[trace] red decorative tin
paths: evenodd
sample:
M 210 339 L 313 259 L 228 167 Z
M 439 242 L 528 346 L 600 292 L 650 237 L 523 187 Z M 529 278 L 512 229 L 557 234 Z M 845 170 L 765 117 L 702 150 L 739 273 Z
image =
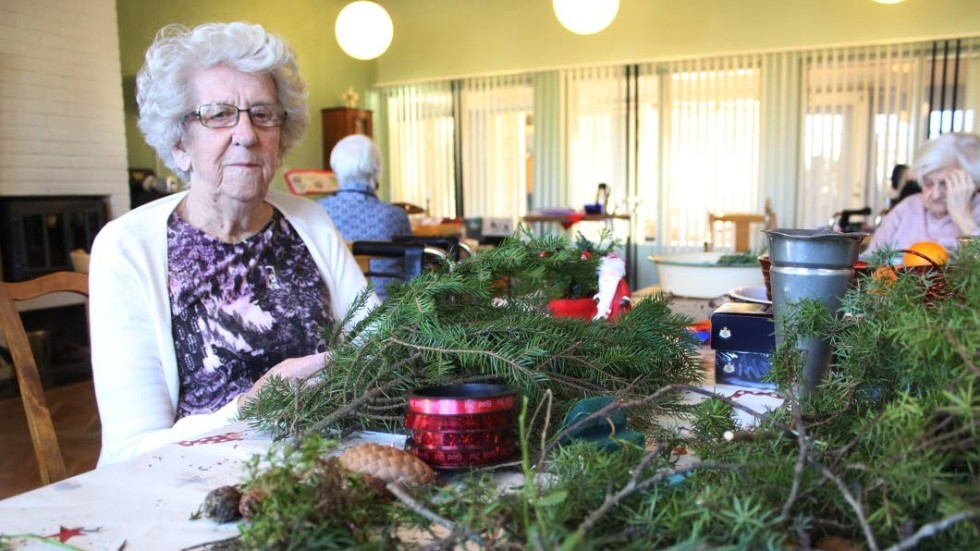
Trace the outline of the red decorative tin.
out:
M 514 426 L 515 420 L 513 410 L 502 410 L 483 414 L 433 415 L 423 413 L 407 412 L 404 421 L 405 427 L 410 430 L 433 431 L 467 431 Z
M 495 384 L 462 384 L 423 388 L 410 394 L 408 408 L 404 421 L 405 427 L 412 432 L 411 450 L 420 458 L 434 467 L 463 467 L 496 462 L 510 457 L 516 451 L 515 419 L 514 415 L 515 393 L 508 386 Z
M 428 464 L 437 468 L 453 468 L 473 466 L 503 461 L 513 456 L 517 448 L 515 441 L 509 444 L 487 449 L 455 450 L 427 449 L 416 447 L 412 450 L 414 454 Z
M 475 414 L 514 409 L 514 392 L 504 385 L 494 384 L 475 384 L 465 384 L 427 387 L 414 392 L 409 395 L 408 411 L 433 415 L 448 415 Z
M 487 430 L 465 431 L 427 431 L 413 430 L 413 439 L 415 446 L 428 449 L 438 449 L 454 450 L 469 449 L 483 449 L 495 447 L 514 441 L 514 432 L 512 427 L 498 430 Z

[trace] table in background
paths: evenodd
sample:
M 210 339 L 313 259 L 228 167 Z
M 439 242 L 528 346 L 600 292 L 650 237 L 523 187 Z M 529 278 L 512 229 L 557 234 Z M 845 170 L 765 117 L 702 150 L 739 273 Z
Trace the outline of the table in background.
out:
M 617 220 L 626 221 L 628 226 L 633 218 L 627 214 L 588 214 L 571 212 L 562 214 L 527 214 L 521 220 L 527 224 L 542 224 L 555 223 L 560 224 L 565 230 L 569 230 L 575 224 L 581 222 L 603 222 L 610 224 Z M 632 274 L 633 259 L 631 234 L 633 228 L 628 228 L 626 233 L 625 252 L 625 262 L 628 275 Z

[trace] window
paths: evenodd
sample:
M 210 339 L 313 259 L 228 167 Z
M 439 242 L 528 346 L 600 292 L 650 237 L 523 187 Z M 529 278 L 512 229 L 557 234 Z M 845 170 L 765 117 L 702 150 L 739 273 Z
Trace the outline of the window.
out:
M 526 213 L 530 182 L 529 174 L 533 156 L 531 145 L 532 132 L 533 90 L 527 77 L 489 77 L 463 80 L 461 91 L 461 128 L 464 214 L 468 217 L 489 216 L 516 219 Z
M 913 164 L 915 151 L 924 140 L 947 131 L 975 131 L 976 110 L 980 107 L 980 36 L 955 40 L 803 50 L 580 68 L 458 80 L 450 83 L 393 87 L 382 90 L 389 128 L 392 188 L 399 199 L 427 204 L 434 215 L 455 216 L 459 204 L 467 216 L 508 216 L 515 220 L 532 208 L 581 208 L 595 199 L 599 182 L 610 188 L 610 209 L 632 214 L 632 223 L 615 227 L 617 235 L 647 248 L 634 256 L 698 250 L 711 240 L 718 251 L 731 250 L 734 236 L 722 230 L 709 235 L 707 213 L 763 213 L 770 199 L 781 227 L 824 228 L 834 213 L 843 209 L 885 209 L 891 194 L 889 177 L 895 164 Z M 759 250 L 766 244 L 763 233 L 753 232 L 752 248 Z M 599 230 L 582 224 L 574 227 L 593 238 Z
M 381 95 L 387 122 L 387 176 L 393 201 L 412 203 L 424 207 L 430 217 L 456 217 L 456 207 L 454 151 L 454 121 L 451 88 L 447 84 L 415 85 L 384 90 Z
M 759 183 L 760 71 L 758 58 L 750 57 L 670 63 L 664 78 L 667 99 L 663 134 L 664 146 L 663 206 L 659 234 L 662 247 L 671 250 L 699 250 L 706 242 L 714 241 L 716 248 L 731 250 L 735 236 L 728 234 L 709 236 L 707 213 L 762 212 L 762 201 L 758 199 Z

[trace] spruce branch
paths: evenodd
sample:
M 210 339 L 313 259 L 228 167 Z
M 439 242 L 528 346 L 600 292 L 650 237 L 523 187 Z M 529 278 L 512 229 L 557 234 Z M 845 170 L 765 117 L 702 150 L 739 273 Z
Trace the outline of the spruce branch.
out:
M 412 343 L 400 340 L 392 335 L 389 339 L 392 343 L 423 352 L 437 352 L 443 354 L 450 354 L 459 355 L 470 354 L 478 356 L 482 356 L 509 366 L 516 372 L 526 376 L 529 380 L 534 381 L 536 377 L 532 371 L 518 362 L 493 351 L 476 349 L 464 349 L 442 348 Z
M 361 407 L 379 396 L 383 396 L 387 391 L 398 386 L 402 382 L 399 380 L 392 380 L 365 392 L 360 396 L 348 402 L 344 405 L 336 409 L 325 417 L 313 425 L 309 432 L 321 432 L 335 423 L 339 420 L 352 415 Z

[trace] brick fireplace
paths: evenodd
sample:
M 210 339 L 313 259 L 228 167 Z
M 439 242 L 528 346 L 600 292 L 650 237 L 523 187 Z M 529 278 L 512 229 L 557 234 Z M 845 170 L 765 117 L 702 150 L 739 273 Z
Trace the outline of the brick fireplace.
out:
M 73 0 L 15 1 L 3 3 L 7 17 L 0 18 L 0 32 L 6 44 L 0 71 L 3 93 L 0 98 L 0 142 L 4 143 L 0 163 L 0 223 L 4 228 L 0 237 L 0 277 L 22 280 L 59 269 L 71 269 L 70 256 L 65 256 L 74 248 L 86 248 L 105 221 L 129 209 L 125 115 L 115 1 L 107 0 L 80 2 Z M 46 382 L 58 384 L 74 377 L 89 377 L 85 304 L 57 302 L 31 305 L 21 311 Z M 0 349 L 0 391 L 9 386 L 10 366 L 4 347 Z M 0 335 L 0 346 L 7 342 Z

